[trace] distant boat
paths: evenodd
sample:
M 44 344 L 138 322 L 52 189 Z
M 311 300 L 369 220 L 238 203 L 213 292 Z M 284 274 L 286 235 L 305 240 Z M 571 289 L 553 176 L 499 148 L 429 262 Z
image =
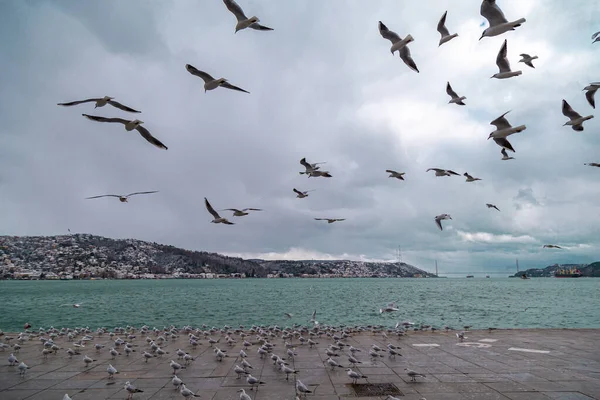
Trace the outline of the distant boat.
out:
M 467 275 L 466 278 L 474 278 L 474 275 Z
M 583 275 L 579 270 L 575 268 L 576 269 L 560 269 L 556 271 L 555 270 L 554 277 L 559 278 L 578 278 L 583 276 Z

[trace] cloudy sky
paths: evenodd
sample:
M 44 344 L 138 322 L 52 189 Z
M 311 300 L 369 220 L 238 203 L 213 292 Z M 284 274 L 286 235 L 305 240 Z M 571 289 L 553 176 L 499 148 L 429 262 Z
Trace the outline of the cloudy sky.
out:
M 274 32 L 234 31 L 236 20 L 220 0 L 98 1 L 64 0 L 13 0 L 0 3 L 0 235 L 57 235 L 70 231 L 119 238 L 136 238 L 192 249 L 263 258 L 309 258 L 393 259 L 400 244 L 403 260 L 431 271 L 436 258 L 442 272 L 482 270 L 499 272 L 513 267 L 518 256 L 521 268 L 541 267 L 558 262 L 591 262 L 600 259 L 600 170 L 582 164 L 600 161 L 600 117 L 586 122 L 584 133 L 565 127 L 560 105 L 563 98 L 583 115 L 594 114 L 581 89 L 600 78 L 600 43 L 591 44 L 591 33 L 600 30 L 600 5 L 586 0 L 556 0 L 498 1 L 509 21 L 525 17 L 527 22 L 512 32 L 479 41 L 485 19 L 479 15 L 479 1 L 310 1 L 238 0 L 249 16 L 255 15 Z M 501 161 L 500 148 L 486 136 L 494 129 L 489 122 L 510 109 L 509 120 L 513 125 L 525 124 L 528 129 L 511 137 L 516 160 Z M 378 34 L 379 19 L 403 37 L 409 32 L 416 40 L 409 46 L 421 73 L 413 72 L 389 52 L 390 43 Z M 121 125 L 96 123 L 80 114 L 143 119 L 145 127 L 170 148 L 166 152 L 150 145 L 134 131 L 126 132 Z M 202 198 L 207 197 L 216 209 L 258 207 L 265 211 L 235 219 L 236 225 L 212 224 Z M 187 63 L 250 91 L 251 95 L 221 88 L 205 93 L 202 80 L 185 71 Z M 108 106 L 94 110 L 93 103 L 61 108 L 56 103 L 107 95 L 143 112 L 135 116 Z M 521 76 L 505 80 L 489 79 L 496 72 L 495 57 L 504 39 L 508 39 L 508 56 L 513 68 L 524 71 Z M 308 178 L 298 174 L 302 156 L 311 162 L 324 161 L 333 178 Z M 482 181 L 466 184 L 464 177 L 438 178 L 424 171 L 434 166 L 480 177 Z M 158 190 L 154 195 L 133 197 L 126 205 L 113 198 L 85 200 L 90 195 Z M 460 36 L 438 48 L 437 22 L 447 8 L 447 27 Z M 447 103 L 446 82 L 467 99 L 465 108 Z M 539 56 L 534 70 L 518 62 L 520 52 Z M 453 215 L 440 233 L 433 217 L 444 212 Z M 295 199 L 292 188 L 317 190 L 306 199 Z M 407 172 L 405 182 L 388 178 L 385 169 Z M 316 216 L 348 219 L 334 225 L 312 220 Z M 561 244 L 566 250 L 541 250 L 545 243 Z M 487 209 L 485 203 L 495 203 L 502 212 Z

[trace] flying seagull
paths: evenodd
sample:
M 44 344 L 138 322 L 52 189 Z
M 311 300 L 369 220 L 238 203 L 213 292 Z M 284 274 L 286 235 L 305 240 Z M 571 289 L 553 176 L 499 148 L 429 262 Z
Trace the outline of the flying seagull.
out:
M 475 178 L 466 172 L 462 175 L 466 177 L 466 182 L 472 182 L 480 180 L 483 180 L 480 178 Z
M 542 248 L 552 248 L 561 249 L 563 248 L 557 245 L 550 244 L 546 244 L 542 246 L 544 247 Z
M 523 71 L 511 71 L 510 64 L 507 57 L 507 40 L 505 39 L 500 49 L 496 59 L 496 63 L 500 71 L 489 78 L 505 79 L 521 75 Z
M 250 208 L 245 208 L 241 210 L 240 209 L 230 208 L 231 209 L 220 210 L 223 211 L 233 211 L 233 216 L 241 217 L 249 214 L 248 211 L 262 211 L 262 209 Z
M 466 104 L 462 101 L 466 99 L 466 97 L 465 96 L 461 96 L 459 97 L 455 91 L 452 88 L 449 82 L 447 82 L 446 90 L 447 94 L 451 97 L 451 99 L 448 104 L 453 103 L 459 105 L 464 105 Z
M 533 60 L 538 59 L 538 56 L 531 56 L 525 53 L 519 55 L 522 57 L 519 61 L 524 63 L 528 66 L 532 68 L 536 68 L 535 67 L 532 62 Z
M 600 31 L 597 32 L 592 35 L 592 38 L 593 42 L 591 43 L 600 42 Z
M 386 25 L 379 21 L 379 31 L 382 37 L 389 40 L 394 44 L 391 49 L 393 54 L 394 50 L 399 50 L 400 57 L 407 66 L 413 70 L 418 73 L 419 71 L 416 64 L 412 58 L 410 50 L 407 45 L 409 42 L 413 41 L 413 37 L 409 35 L 403 40 L 394 32 L 389 30 Z M 398 46 L 402 46 L 402 47 L 394 49 L 394 45 L 398 47 Z
M 440 230 L 443 230 L 441 222 L 441 220 L 452 219 L 450 215 L 448 214 L 442 214 L 435 217 L 435 222 L 437 226 L 438 226 Z
M 128 198 L 135 195 L 156 193 L 159 191 L 147 191 L 143 192 L 136 192 L 125 195 L 120 195 L 110 194 L 94 196 L 86 198 L 87 199 L 94 199 L 104 197 L 116 197 L 118 198 L 120 202 L 128 202 Z
M 120 118 L 108 118 L 97 116 L 90 115 L 86 114 L 81 114 L 85 117 L 91 120 L 99 122 L 120 123 L 124 125 L 126 131 L 137 130 L 143 138 L 153 145 L 159 148 L 167 150 L 168 148 L 161 142 L 150 134 L 148 130 L 142 126 L 143 122 L 137 119 L 130 121 Z
M 586 90 L 585 96 L 589 104 L 595 109 L 595 97 L 594 97 L 597 91 L 600 87 L 600 82 L 594 82 L 584 88 L 583 90 Z
M 500 211 L 498 207 L 496 205 L 488 203 L 486 203 L 487 208 L 493 208 L 497 210 L 498 211 Z
M 600 167 L 600 163 L 597 163 L 593 162 L 591 163 L 587 163 L 583 164 L 586 165 L 594 167 Z
M 509 22 L 502 11 L 496 3 L 496 0 L 483 0 L 480 9 L 480 15 L 487 19 L 490 26 L 484 30 L 479 40 L 486 36 L 489 37 L 500 35 L 506 32 L 513 30 L 517 27 L 521 26 L 522 23 L 526 22 L 526 18 L 521 18 L 515 21 Z
M 447 10 L 438 22 L 437 29 L 441 36 L 438 47 L 447 42 L 458 36 L 458 34 L 457 33 L 451 34 L 449 32 L 446 26 L 445 26 L 447 14 Z
M 314 219 L 319 221 L 321 220 L 325 220 L 330 224 L 339 221 L 343 221 L 346 219 L 332 218 L 314 218 Z
M 309 196 L 308 193 L 315 190 L 300 191 L 295 188 L 292 190 L 298 195 L 295 197 L 300 198 L 304 198 Z
M 505 117 L 510 111 L 509 110 L 491 122 L 490 121 L 490 125 L 494 125 L 496 128 L 496 130 L 489 134 L 488 139 L 493 138 L 504 138 L 515 133 L 521 132 L 526 129 L 526 125 L 521 125 L 516 127 L 512 127 L 512 126 Z
M 212 223 L 217 223 L 215 224 L 221 223 L 229 225 L 235 224 L 222 217 L 216 212 L 209 202 L 205 196 L 204 201 L 205 199 L 205 205 L 208 211 L 214 218 L 211 222 Z
M 505 148 L 503 148 L 501 149 L 502 159 L 500 160 L 507 160 L 516 159 L 513 157 L 509 157 L 507 153 Z
M 300 160 L 300 163 L 305 167 L 306 171 L 304 172 L 299 172 L 300 175 L 304 174 L 309 175 L 311 171 L 315 171 L 320 169 L 319 165 L 327 163 L 325 162 L 309 163 L 307 162 L 305 157 Z
M 450 176 L 454 175 L 459 176 L 459 174 L 451 170 L 447 170 L 438 168 L 430 168 L 425 171 L 428 172 L 432 170 L 435 171 L 435 176 L 438 177 L 446 176 Z
M 514 152 L 515 152 L 514 148 L 508 140 L 508 139 L 504 137 L 505 138 L 493 138 L 494 142 L 499 146 L 504 149 Z
M 65 106 L 72 106 L 84 103 L 91 102 L 95 102 L 95 108 L 102 107 L 108 104 L 124 111 L 135 113 L 139 113 L 141 112 L 113 100 L 115 98 L 107 96 L 102 97 L 104 98 L 92 98 L 84 100 L 68 102 L 66 103 L 59 103 L 56 105 Z
M 562 101 L 562 114 L 571 119 L 562 126 L 571 125 L 573 130 L 578 131 L 584 131 L 583 123 L 587 120 L 594 118 L 594 116 L 590 115 L 583 118 L 579 113 L 575 112 L 572 108 L 567 102 L 564 98 Z
M 404 175 L 406 174 L 403 172 L 399 172 L 392 170 L 387 170 L 385 171 L 391 174 L 387 177 L 394 178 L 396 178 L 400 180 L 404 180 L 403 174 Z
M 249 18 L 245 15 L 241 7 L 233 0 L 223 0 L 224 3 L 229 11 L 234 14 L 238 22 L 237 23 L 235 29 L 235 34 L 239 31 L 247 28 L 251 28 L 256 30 L 265 31 L 272 31 L 273 29 L 262 25 L 258 23 L 260 21 L 258 17 L 254 16 Z
M 200 77 L 205 81 L 204 86 L 205 92 L 209 90 L 213 90 L 219 87 L 223 87 L 229 89 L 249 93 L 251 93 L 239 87 L 232 85 L 224 78 L 215 79 L 209 74 L 205 72 L 199 70 L 190 64 L 186 64 L 186 70 L 191 74 Z

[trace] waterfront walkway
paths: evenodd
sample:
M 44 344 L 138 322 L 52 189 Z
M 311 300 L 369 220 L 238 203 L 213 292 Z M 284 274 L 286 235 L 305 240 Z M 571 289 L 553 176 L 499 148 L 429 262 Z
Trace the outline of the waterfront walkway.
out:
M 316 340 L 320 344 L 311 349 L 295 340 L 297 356 L 288 364 L 298 371 L 297 377 L 313 391 L 306 399 L 313 400 L 353 399 L 386 399 L 387 393 L 404 400 L 455 400 L 462 399 L 485 400 L 507 399 L 522 400 L 558 399 L 563 400 L 600 399 L 600 330 L 582 329 L 578 330 L 507 330 L 466 332 L 464 342 L 460 343 L 453 332 L 411 332 L 400 338 L 390 335 L 388 340 L 380 334 L 364 333 L 354 335 L 343 342 L 363 350 L 355 356 L 362 362 L 355 370 L 369 377 L 358 381 L 360 385 L 353 386 L 344 368 L 329 368 L 325 348 L 334 341 L 324 336 Z M 55 340 L 62 349 L 43 360 L 42 346 L 37 338 L 26 342 L 16 356 L 30 367 L 22 379 L 16 366 L 8 366 L 9 349 L 0 353 L 0 400 L 61 400 L 66 393 L 74 400 L 125 399 L 129 396 L 123 385 L 127 380 L 144 392 L 134 394 L 133 399 L 167 400 L 185 398 L 171 385 L 172 370 L 169 366 L 170 360 L 178 361 L 175 352 L 180 347 L 197 358 L 178 374 L 188 388 L 205 400 L 237 400 L 242 387 L 255 400 L 295 400 L 295 388 L 293 374 L 288 382 L 269 358 L 260 359 L 257 350 L 259 345 L 255 343 L 247 349 L 252 375 L 267 383 L 252 391 L 245 378 L 237 379 L 233 369 L 235 364 L 242 364 L 239 355 L 243 340 L 234 334 L 237 343 L 232 347 L 224 343 L 224 338 L 217 333 L 212 337 L 221 339 L 217 345 L 230 356 L 218 362 L 214 350 L 204 338 L 194 351 L 185 335 L 167 342 L 161 347 L 171 353 L 144 361 L 142 351 L 150 349 L 141 334 L 134 340 L 136 352 L 127 358 L 123 353 L 112 360 L 109 351 L 113 340 L 106 334 L 94 338 L 79 355 L 69 359 L 64 350 L 72 345 L 63 338 Z M 373 363 L 368 352 L 373 343 L 385 349 L 388 343 L 400 346 L 401 357 L 391 358 L 386 354 Z M 278 338 L 273 340 L 275 354 L 287 357 L 283 341 Z M 406 367 L 427 376 L 414 382 L 406 375 Z M 107 367 L 109 362 L 120 371 L 112 382 L 108 378 Z M 348 366 L 347 350 L 343 350 L 334 359 L 344 366 Z M 97 360 L 87 371 L 83 361 L 84 353 Z M 108 345 L 98 353 L 94 348 L 94 342 Z M 371 393 L 364 398 L 360 391 Z M 247 340 L 256 341 L 253 334 Z M 373 385 L 365 388 L 365 382 Z

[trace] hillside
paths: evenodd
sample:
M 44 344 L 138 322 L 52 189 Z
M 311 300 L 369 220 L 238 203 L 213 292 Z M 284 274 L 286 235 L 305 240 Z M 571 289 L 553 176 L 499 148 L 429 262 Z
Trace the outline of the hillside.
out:
M 582 273 L 584 277 L 600 277 L 600 262 L 596 262 L 589 264 L 557 264 L 549 266 L 544 268 L 538 269 L 530 269 L 513 274 L 516 277 L 520 277 L 524 273 L 529 277 L 553 277 L 556 270 L 561 269 L 578 269 Z
M 249 260 L 201 251 L 191 251 L 171 246 L 131 239 L 113 239 L 86 234 L 39 237 L 0 236 L 0 278 L 8 279 L 20 277 L 55 276 L 81 278 L 95 277 L 106 278 L 128 278 L 143 277 L 150 278 L 156 275 L 184 277 L 201 274 L 220 274 L 229 276 L 237 274 L 247 277 L 287 276 L 316 275 L 356 276 L 409 277 L 417 275 L 429 276 L 431 275 L 405 263 L 370 263 L 341 260 L 333 261 L 279 261 Z

